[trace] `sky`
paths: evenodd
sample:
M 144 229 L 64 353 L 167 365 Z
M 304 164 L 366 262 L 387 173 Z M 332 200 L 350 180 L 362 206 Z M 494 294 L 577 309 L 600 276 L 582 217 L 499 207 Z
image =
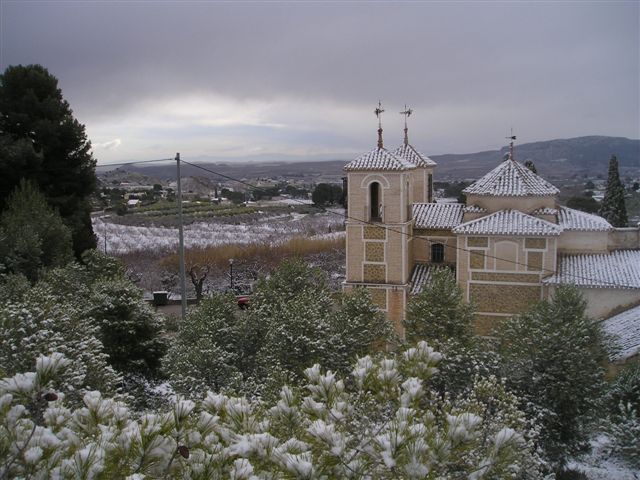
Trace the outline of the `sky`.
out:
M 512 127 L 520 143 L 595 134 L 640 138 L 640 1 L 508 2 L 362 2 L 60 1 L 0 0 L 0 66 L 40 63 L 55 76 L 77 119 L 85 125 L 98 164 L 172 157 L 179 151 L 184 158 L 249 159 L 350 159 L 375 147 L 378 127 L 374 109 L 381 100 L 385 147 L 395 147 L 402 142 L 403 116 L 399 114 L 406 104 L 414 110 L 409 120 L 410 142 L 426 154 L 463 153 L 501 148 Z

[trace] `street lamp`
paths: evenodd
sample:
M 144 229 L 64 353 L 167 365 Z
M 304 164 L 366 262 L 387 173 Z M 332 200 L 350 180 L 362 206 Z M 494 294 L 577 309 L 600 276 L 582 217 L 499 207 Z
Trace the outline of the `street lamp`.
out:
M 229 259 L 230 275 L 230 285 L 232 292 L 234 287 L 233 282 L 233 265 L 234 259 L 232 258 Z

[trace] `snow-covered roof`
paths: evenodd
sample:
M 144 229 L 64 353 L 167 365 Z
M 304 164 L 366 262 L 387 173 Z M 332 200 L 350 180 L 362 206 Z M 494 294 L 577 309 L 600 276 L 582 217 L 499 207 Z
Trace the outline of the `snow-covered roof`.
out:
M 560 256 L 558 266 L 557 273 L 544 279 L 542 283 L 551 284 L 574 284 L 579 287 L 626 289 L 640 289 L 640 250 L 618 250 L 604 254 L 585 254 Z
M 554 208 L 546 207 L 541 207 L 530 213 L 533 215 L 556 215 L 558 214 L 558 210 Z
M 487 212 L 487 209 L 478 205 L 469 205 L 464 207 L 463 211 L 465 212 L 463 213 L 483 213 Z
M 413 205 L 413 217 L 415 220 L 415 228 L 432 229 L 449 229 L 458 225 L 462 222 L 464 205 L 459 203 L 418 203 Z
M 431 281 L 433 271 L 436 267 L 430 264 L 420 263 L 415 265 L 410 283 L 410 295 L 417 295 L 422 292 L 423 287 Z
M 603 329 L 614 338 L 614 340 L 618 347 L 618 351 L 611 355 L 610 360 L 614 362 L 625 360 L 640 353 L 640 305 L 611 317 L 603 321 Z
M 414 164 L 390 152 L 384 148 L 375 148 L 375 149 L 355 159 L 343 167 L 344 171 L 368 171 L 372 170 L 377 171 L 381 170 L 386 171 L 402 171 L 417 168 Z
M 393 151 L 394 154 L 410 162 L 418 167 L 429 167 L 438 165 L 433 160 L 418 151 L 410 144 L 404 145 L 404 144 L 399 147 Z
M 597 215 L 591 214 L 577 210 L 565 207 L 560 207 L 558 215 L 558 223 L 564 230 L 573 231 L 609 231 L 613 230 L 613 226 L 605 219 Z
M 523 213 L 517 210 L 513 210 L 509 209 L 496 212 L 490 215 L 466 222 L 453 229 L 453 233 L 467 235 L 511 235 L 534 236 L 552 236 L 559 235 L 561 230 L 557 225 L 541 219 Z
M 559 190 L 554 186 L 521 164 L 511 159 L 507 159 L 491 171 L 462 191 L 467 194 L 491 196 L 513 196 L 517 197 L 534 196 L 552 196 L 558 194 Z

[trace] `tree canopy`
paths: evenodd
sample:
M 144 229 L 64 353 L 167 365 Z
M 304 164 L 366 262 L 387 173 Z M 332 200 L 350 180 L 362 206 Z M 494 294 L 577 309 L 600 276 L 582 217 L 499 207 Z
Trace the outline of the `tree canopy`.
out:
M 97 246 L 91 225 L 89 197 L 96 189 L 95 162 L 91 152 L 91 145 L 85 133 L 85 127 L 76 120 L 68 103 L 63 97 L 56 78 L 40 65 L 9 66 L 0 77 L 0 193 L 0 209 L 4 208 L 8 199 L 7 195 L 25 178 L 34 181 L 39 187 L 50 205 L 58 210 L 72 232 L 73 247 L 77 257 L 85 250 Z
M 605 195 L 600 208 L 600 214 L 615 227 L 626 227 L 628 224 L 628 220 L 625 202 L 625 193 L 624 188 L 620 180 L 618 168 L 618 161 L 615 155 L 612 155 L 609 162 L 608 177 Z

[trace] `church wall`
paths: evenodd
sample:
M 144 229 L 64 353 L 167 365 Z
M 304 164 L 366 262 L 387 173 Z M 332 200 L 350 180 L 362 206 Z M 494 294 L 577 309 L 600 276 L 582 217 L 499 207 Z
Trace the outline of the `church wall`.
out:
M 473 303 L 476 308 L 475 330 L 479 335 L 488 335 L 495 326 L 506 317 L 522 312 L 545 297 L 540 279 L 555 269 L 556 239 L 552 237 L 469 236 L 458 236 L 458 245 L 457 280 L 464 293 L 466 300 Z
M 536 209 L 544 207 L 555 208 L 555 197 L 550 196 L 544 197 L 494 197 L 475 195 L 471 194 L 467 196 L 467 205 L 478 205 L 487 209 L 487 214 L 493 213 L 500 210 L 509 209 L 516 209 L 526 213 L 530 213 Z
M 429 203 L 432 199 L 429 198 L 429 175 L 433 175 L 433 167 L 427 168 L 417 168 L 411 172 L 412 181 L 411 198 L 411 203 Z
M 609 233 L 608 240 L 608 250 L 627 249 L 636 249 L 640 248 L 640 227 L 632 227 L 630 228 L 617 228 L 613 231 Z
M 608 253 L 609 236 L 608 232 L 595 232 L 573 231 L 565 231 L 561 233 L 558 242 L 558 253 Z
M 629 307 L 637 305 L 640 301 L 640 289 L 622 289 L 600 288 L 589 288 L 579 287 L 580 292 L 582 293 L 587 303 L 586 314 L 590 317 L 596 319 L 602 319 L 607 318 L 624 310 Z M 547 298 L 550 298 L 556 290 L 556 286 L 549 286 L 544 288 L 548 291 Z
M 438 231 L 434 231 L 434 234 L 427 234 L 428 230 L 421 230 L 421 234 L 416 237 L 413 242 L 412 249 L 413 257 L 415 262 L 424 263 L 431 263 L 431 247 L 433 243 L 441 243 L 445 245 L 444 252 L 444 264 L 455 264 L 457 260 L 457 239 L 451 232 L 446 230 Z

